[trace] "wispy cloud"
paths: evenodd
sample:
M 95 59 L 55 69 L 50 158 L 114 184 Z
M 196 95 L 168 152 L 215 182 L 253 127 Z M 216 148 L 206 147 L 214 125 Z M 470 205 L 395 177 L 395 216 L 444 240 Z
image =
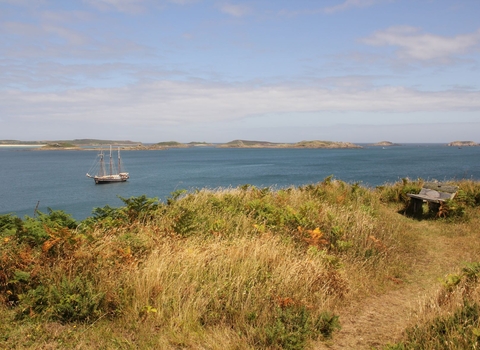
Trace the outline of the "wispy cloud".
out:
M 454 56 L 464 54 L 480 46 L 480 29 L 472 33 L 449 37 L 436 35 L 422 32 L 419 28 L 408 26 L 394 26 L 382 31 L 378 31 L 368 37 L 361 40 L 364 44 L 375 46 L 392 46 L 398 48 L 397 55 L 401 59 L 427 61 L 432 60 L 437 60 L 448 61 Z
M 57 16 L 50 12 L 47 16 L 41 14 L 39 23 L 34 22 L 26 23 L 13 21 L 0 23 L 0 33 L 4 38 L 0 42 L 0 48 L 3 58 L 26 59 L 32 59 L 36 61 L 42 59 L 49 59 L 58 60 L 64 58 L 88 59 L 101 60 L 107 58 L 119 60 L 124 57 L 150 52 L 146 47 L 124 38 L 116 37 L 108 37 L 106 32 L 97 35 L 92 31 L 75 28 L 67 23 L 61 23 L 56 20 Z M 73 21 L 74 14 L 68 17 Z
M 202 0 L 168 0 L 168 2 L 180 5 L 185 5 L 195 3 L 200 1 Z
M 247 5 L 239 4 L 223 3 L 218 5 L 221 12 L 236 17 L 241 17 L 246 15 L 250 13 L 250 9 Z
M 0 96 L 0 114 L 7 120 L 12 119 L 28 121 L 40 119 L 49 122 L 66 120 L 73 121 L 82 121 L 94 124 L 99 121 L 107 123 L 112 122 L 120 126 L 139 125 L 186 125 L 193 123 L 226 122 L 256 116 L 275 114 L 326 112 L 379 112 L 398 113 L 444 111 L 480 111 L 480 91 L 422 91 L 400 87 L 369 88 L 364 90 L 348 89 L 329 89 L 318 87 L 293 87 L 284 85 L 256 86 L 248 85 L 208 84 L 165 81 L 159 81 L 153 83 L 120 88 L 102 89 L 86 89 L 66 90 L 60 93 L 31 92 L 23 91 L 4 91 Z
M 47 3 L 47 0 L 0 0 L 0 4 L 4 3 L 12 5 L 25 7 L 30 8 L 35 8 L 39 6 L 43 5 Z
M 332 14 L 338 12 L 345 11 L 357 8 L 364 8 L 373 6 L 379 4 L 388 2 L 392 2 L 395 0 L 345 0 L 345 1 L 337 5 L 326 7 L 320 7 L 311 9 L 297 10 L 293 11 L 284 9 L 279 12 L 280 15 L 293 16 L 304 15 L 327 14 Z
M 38 17 L 41 21 L 45 22 L 49 22 L 67 24 L 90 21 L 94 19 L 94 15 L 88 12 L 84 11 L 70 11 L 60 10 L 54 11 L 49 10 L 43 11 L 38 13 Z
M 327 13 L 331 13 L 349 10 L 349 9 L 356 8 L 369 7 L 375 5 L 379 3 L 383 3 L 388 1 L 391 2 L 391 0 L 345 0 L 344 2 L 338 5 L 323 8 L 323 12 Z
M 114 10 L 120 12 L 135 14 L 144 12 L 145 6 L 144 0 L 82 0 L 86 3 L 102 11 L 107 11 Z

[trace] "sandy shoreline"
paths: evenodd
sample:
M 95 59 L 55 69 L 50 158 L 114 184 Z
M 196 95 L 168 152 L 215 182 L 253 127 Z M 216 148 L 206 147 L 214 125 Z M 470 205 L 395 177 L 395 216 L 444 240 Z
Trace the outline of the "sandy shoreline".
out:
M 36 147 L 41 147 L 46 146 L 43 144 L 38 144 L 33 145 L 29 144 L 0 144 L 0 147 Z

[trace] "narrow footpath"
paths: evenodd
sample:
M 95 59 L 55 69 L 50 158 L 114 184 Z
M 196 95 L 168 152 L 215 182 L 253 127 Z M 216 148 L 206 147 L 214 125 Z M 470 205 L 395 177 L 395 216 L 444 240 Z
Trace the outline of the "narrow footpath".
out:
M 402 334 L 406 328 L 414 324 L 417 316 L 417 312 L 424 303 L 434 296 L 441 286 L 440 282 L 447 274 L 456 272 L 467 261 L 480 261 L 480 251 L 474 248 L 479 244 L 477 236 L 472 242 L 472 235 L 455 235 L 455 232 L 438 232 L 446 227 L 427 221 L 411 222 L 415 231 L 419 232 L 418 243 L 425 252 L 416 262 L 412 274 L 408 276 L 408 281 L 399 284 L 399 288 L 381 295 L 370 296 L 358 303 L 336 311 L 339 315 L 342 329 L 334 333 L 332 340 L 325 342 L 318 342 L 314 345 L 314 349 L 328 349 L 332 350 L 349 349 L 379 349 L 388 344 L 393 344 L 401 340 Z M 457 230 L 456 226 L 452 224 L 450 229 Z

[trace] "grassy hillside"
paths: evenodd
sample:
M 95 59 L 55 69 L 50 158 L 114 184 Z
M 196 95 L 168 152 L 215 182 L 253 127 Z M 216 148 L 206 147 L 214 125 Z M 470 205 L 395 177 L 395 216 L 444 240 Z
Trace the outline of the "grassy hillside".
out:
M 480 236 L 478 232 L 479 220 L 480 184 L 472 181 L 457 182 L 460 189 L 456 199 L 442 208 L 440 217 L 426 211 L 421 220 L 404 215 L 409 192 L 421 190 L 422 181 L 405 181 L 372 189 L 327 178 L 321 183 L 285 189 L 258 188 L 247 185 L 238 188 L 173 192 L 165 204 L 144 196 L 125 199 L 122 208 L 96 208 L 90 218 L 78 223 L 62 211 L 51 211 L 32 217 L 0 216 L 0 348 L 23 349 L 140 349 L 296 349 L 325 348 L 446 349 L 445 344 L 458 349 L 477 346 L 480 333 L 479 311 Z
M 347 142 L 343 142 L 321 141 L 317 140 L 311 141 L 303 141 L 295 143 L 275 143 L 263 141 L 234 140 L 234 141 L 219 145 L 216 147 L 223 148 L 326 148 L 330 149 L 335 148 L 361 148 L 363 147 Z
M 126 141 L 119 140 L 115 141 L 111 140 L 87 139 L 76 139 L 72 140 L 53 140 L 31 141 L 9 140 L 0 140 L 0 144 L 33 144 L 31 145 L 39 144 L 69 144 L 77 146 L 94 145 L 135 145 L 140 143 L 138 142 L 130 141 L 124 140 Z

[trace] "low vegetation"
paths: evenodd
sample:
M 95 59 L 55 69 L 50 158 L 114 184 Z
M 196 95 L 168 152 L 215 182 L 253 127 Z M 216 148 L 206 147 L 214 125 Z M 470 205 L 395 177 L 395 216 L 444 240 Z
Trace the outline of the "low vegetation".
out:
M 78 146 L 72 143 L 68 142 L 56 142 L 52 143 L 48 143 L 42 147 L 45 148 L 63 149 L 68 148 L 78 148 Z
M 311 141 L 303 141 L 295 143 L 275 143 L 263 141 L 236 140 L 235 140 L 218 146 L 216 147 L 223 148 L 313 148 L 335 149 L 338 148 L 362 148 L 362 147 L 349 142 L 344 142 L 322 141 L 317 140 Z
M 447 275 L 442 281 L 442 286 L 434 296 L 423 306 L 425 310 L 418 323 L 407 328 L 405 334 L 405 340 L 393 345 L 388 345 L 385 349 L 442 349 L 446 350 L 457 349 L 477 349 L 480 345 L 480 287 L 479 283 L 480 273 L 480 263 L 466 263 L 460 272 Z
M 168 141 L 164 142 L 159 142 L 155 144 L 155 145 L 167 147 L 186 147 L 186 145 L 175 141 Z
M 480 184 L 473 181 L 456 182 L 460 189 L 455 199 L 442 206 L 440 214 L 426 212 L 421 221 L 404 215 L 409 199 L 406 194 L 421 190 L 422 180 L 406 180 L 372 189 L 329 178 L 317 184 L 282 189 L 262 188 L 246 185 L 236 188 L 212 190 L 176 191 L 164 202 L 145 197 L 122 198 L 125 206 L 96 208 L 91 217 L 79 222 L 63 211 L 38 212 L 35 217 L 0 216 L 0 348 L 101 349 L 309 349 L 324 344 L 333 344 L 344 323 L 341 315 L 348 306 L 361 302 L 373 294 L 384 294 L 399 288 L 399 281 L 409 281 L 414 275 L 413 264 L 426 248 L 418 243 L 422 233 L 433 228 L 445 235 L 461 235 L 478 244 L 478 207 L 480 203 Z M 409 324 L 401 338 L 382 346 L 389 349 L 425 349 L 448 348 L 441 344 L 456 344 L 457 348 L 476 348 L 480 339 L 479 308 L 479 253 L 471 253 L 472 261 L 443 277 L 429 302 L 422 307 L 416 324 Z

